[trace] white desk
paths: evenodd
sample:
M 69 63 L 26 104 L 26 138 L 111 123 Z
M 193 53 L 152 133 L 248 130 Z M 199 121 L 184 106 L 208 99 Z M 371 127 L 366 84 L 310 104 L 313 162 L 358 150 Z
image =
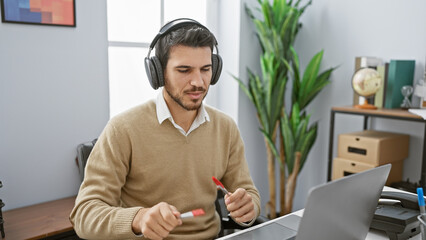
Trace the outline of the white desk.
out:
M 228 239 L 233 236 L 239 234 L 261 227 L 266 224 L 277 221 L 282 218 L 284 218 L 290 215 L 294 215 L 301 216 L 303 215 L 303 209 L 292 213 L 272 220 L 265 223 L 260 224 L 247 229 L 242 230 L 237 232 L 236 233 L 225 236 L 218 239 L 223 240 Z M 371 228 L 367 235 L 366 240 L 389 240 L 389 238 L 386 234 L 385 232 L 379 231 Z M 385 186 L 383 190 L 386 191 L 402 191 L 400 190 L 388 187 Z M 412 238 L 409 239 L 411 240 L 421 240 L 421 236 L 417 235 Z

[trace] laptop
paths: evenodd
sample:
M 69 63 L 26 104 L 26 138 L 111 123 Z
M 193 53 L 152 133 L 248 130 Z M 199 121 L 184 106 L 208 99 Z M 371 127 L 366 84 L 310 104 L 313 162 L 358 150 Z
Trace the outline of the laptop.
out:
M 227 236 L 221 239 L 243 240 L 252 239 L 285 240 L 310 240 L 314 239 L 319 240 L 344 239 L 346 240 L 365 239 L 368 233 L 372 219 L 380 197 L 383 188 L 391 168 L 391 164 L 388 164 L 359 173 L 353 174 L 340 179 L 317 186 L 311 189 L 308 195 L 308 199 L 304 209 L 303 218 L 296 215 L 291 215 L 275 220 L 270 221 L 261 225 Z

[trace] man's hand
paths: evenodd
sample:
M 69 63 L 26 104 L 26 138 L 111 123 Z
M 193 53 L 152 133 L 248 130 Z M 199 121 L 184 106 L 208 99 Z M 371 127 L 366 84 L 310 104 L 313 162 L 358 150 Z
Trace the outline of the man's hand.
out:
M 242 223 L 248 222 L 255 218 L 256 212 L 255 214 L 254 205 L 251 195 L 249 195 L 245 189 L 239 188 L 233 193 L 225 196 L 225 203 L 229 212 L 230 212 L 231 218 L 232 216 L 235 221 Z
M 182 224 L 179 211 L 173 206 L 163 202 L 161 202 L 150 208 L 144 208 L 140 209 L 133 220 L 132 225 L 132 229 L 134 233 L 138 234 L 142 233 L 145 237 L 153 240 L 166 238 L 173 229 L 177 226 Z

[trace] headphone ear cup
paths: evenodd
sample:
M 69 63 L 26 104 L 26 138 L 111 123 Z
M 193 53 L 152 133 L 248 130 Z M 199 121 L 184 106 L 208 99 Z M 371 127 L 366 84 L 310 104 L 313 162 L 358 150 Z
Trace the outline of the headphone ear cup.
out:
M 163 73 L 160 61 L 154 56 L 150 58 L 146 57 L 145 60 L 145 69 L 151 86 L 155 90 L 162 86 L 164 86 L 164 82 Z
M 217 83 L 219 79 L 222 69 L 222 60 L 220 56 L 216 54 L 212 54 L 212 77 L 210 85 L 213 85 Z
M 164 79 L 162 65 L 159 59 L 155 56 L 151 57 L 151 59 L 154 64 L 153 65 L 155 66 L 157 79 L 157 88 L 154 89 L 157 89 L 164 86 Z
M 145 66 L 145 70 L 147 74 L 148 79 L 150 84 L 153 89 L 157 89 L 158 88 L 157 85 L 157 76 L 156 71 L 151 59 L 147 57 L 145 57 L 144 62 Z

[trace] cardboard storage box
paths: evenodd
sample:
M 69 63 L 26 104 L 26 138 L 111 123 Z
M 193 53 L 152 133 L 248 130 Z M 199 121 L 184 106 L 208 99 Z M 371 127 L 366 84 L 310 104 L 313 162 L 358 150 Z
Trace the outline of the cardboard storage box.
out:
M 338 138 L 338 157 L 341 158 L 349 159 L 370 164 L 376 166 L 403 160 L 408 157 L 409 139 L 409 135 L 378 131 L 368 130 L 364 131 L 344 134 L 340 134 Z
M 364 171 L 378 166 L 379 165 L 374 165 L 347 159 L 339 158 L 335 158 L 333 161 L 332 180 L 338 179 L 348 175 Z M 398 182 L 402 180 L 403 160 L 399 160 L 401 161 L 396 161 L 391 163 L 392 167 L 387 180 L 386 185 L 390 185 L 391 183 Z

